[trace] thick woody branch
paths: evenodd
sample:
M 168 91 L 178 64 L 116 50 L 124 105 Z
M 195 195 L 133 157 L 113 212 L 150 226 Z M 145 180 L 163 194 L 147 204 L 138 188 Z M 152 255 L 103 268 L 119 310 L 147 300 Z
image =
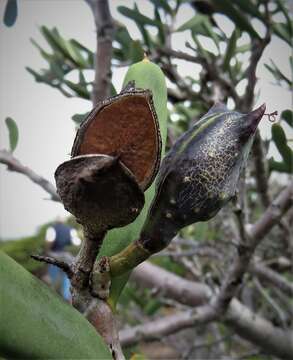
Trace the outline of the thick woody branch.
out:
M 261 264 L 257 264 L 256 262 L 250 264 L 249 270 L 252 274 L 258 277 L 258 278 L 280 290 L 291 298 L 293 298 L 293 283 L 290 282 L 273 270 Z
M 195 313 L 191 311 L 182 312 L 131 328 L 126 328 L 120 332 L 120 339 L 123 346 L 130 346 L 142 340 L 148 340 L 161 339 L 163 335 L 168 335 L 188 327 L 192 327 L 215 319 L 209 316 L 211 313 L 209 305 L 202 305 L 211 299 L 211 290 L 207 285 L 193 282 L 182 278 L 163 269 L 155 265 L 146 262 L 141 264 L 134 270 L 131 278 L 139 285 L 153 287 L 162 294 L 181 303 L 192 306 L 199 306 Z M 237 300 L 233 299 L 223 320 L 226 325 L 234 329 L 237 334 L 257 345 L 274 355 L 289 359 L 292 353 L 293 347 L 291 341 L 292 333 L 284 331 L 275 327 L 268 321 L 252 312 Z
M 262 216 L 248 231 L 249 236 L 252 240 L 252 246 L 256 247 L 263 238 L 272 228 L 274 226 L 279 222 L 281 218 L 289 209 L 292 205 L 293 201 L 293 181 L 291 181 L 288 186 L 283 189 L 277 197 L 267 209 Z
M 290 339 L 292 334 L 274 327 L 267 321 L 252 313 L 233 298 L 249 265 L 250 259 L 256 247 L 292 204 L 293 183 L 282 191 L 256 224 L 248 231 L 249 245 L 243 247 L 238 250 L 238 255 L 231 270 L 228 274 L 219 294 L 211 297 L 211 291 L 208 286 L 188 281 L 146 262 L 135 269 L 132 276 L 138 283 L 153 286 L 166 296 L 188 305 L 196 306 L 208 302 L 210 305 L 203 305 L 198 307 L 196 312 L 189 312 L 179 313 L 171 317 L 164 318 L 155 322 L 122 331 L 120 336 L 123 344 L 131 344 L 141 339 L 152 339 L 161 335 L 166 335 L 197 324 L 217 320 L 224 315 L 224 320 L 244 337 L 269 351 L 273 354 L 285 358 L 290 358 L 292 351 L 292 345 Z
M 111 70 L 112 44 L 114 33 L 114 24 L 111 15 L 108 0 L 85 0 L 90 6 L 94 16 L 97 32 L 97 50 L 95 60 L 95 78 L 93 91 L 92 95 L 93 99 L 92 99 L 94 106 L 98 102 L 110 96 L 111 86 L 111 77 L 112 75 Z
M 24 175 L 41 187 L 50 195 L 52 200 L 55 201 L 60 201 L 60 199 L 58 195 L 54 186 L 47 180 L 33 171 L 33 170 L 23 164 L 9 152 L 6 150 L 0 150 L 0 163 L 7 165 L 8 169 L 8 170 L 20 173 Z
M 226 277 L 221 288 L 215 304 L 216 308 L 219 313 L 224 313 L 228 307 L 230 302 L 235 295 L 241 284 L 244 276 L 248 268 L 255 249 L 260 243 L 264 237 L 279 220 L 292 204 L 293 200 L 293 182 L 285 188 L 267 209 L 263 215 L 247 234 L 247 237 L 244 243 L 240 243 L 237 249 L 237 253 L 231 268 Z

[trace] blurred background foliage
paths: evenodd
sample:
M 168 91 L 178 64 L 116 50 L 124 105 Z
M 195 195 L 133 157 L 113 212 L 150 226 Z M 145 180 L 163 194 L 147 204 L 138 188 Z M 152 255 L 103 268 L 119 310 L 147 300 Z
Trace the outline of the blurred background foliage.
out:
M 153 6 L 153 16 L 146 16 L 140 8 L 140 0 L 133 7 L 119 6 L 118 12 L 135 23 L 140 34 L 140 38 L 133 38 L 124 24 L 115 20 L 115 32 L 113 46 L 112 71 L 120 67 L 126 67 L 142 59 L 144 53 L 162 68 L 166 76 L 168 88 L 168 106 L 169 114 L 168 147 L 172 145 L 177 137 L 185 131 L 216 101 L 222 101 L 241 112 L 248 112 L 253 106 L 256 99 L 255 88 L 255 71 L 263 51 L 273 35 L 292 47 L 293 23 L 288 6 L 289 2 L 281 0 L 220 0 L 148 0 Z M 222 273 L 220 269 L 231 260 L 227 255 L 232 244 L 233 232 L 230 220 L 234 204 L 225 209 L 212 221 L 185 228 L 166 252 L 152 258 L 152 262 L 182 276 L 196 280 L 203 277 L 217 284 Z M 33 69 L 28 66 L 27 70 L 37 82 L 54 88 L 66 97 L 77 97 L 91 101 L 94 73 L 94 49 L 89 49 L 75 39 L 66 39 L 58 29 L 41 26 L 40 30 L 46 43 L 44 48 L 34 40 L 30 40 L 48 66 L 42 69 Z M 260 139 L 261 161 L 265 174 L 265 190 L 270 198 L 280 186 L 273 174 L 283 173 L 289 175 L 292 171 L 293 158 L 292 141 L 288 135 L 293 126 L 293 113 L 291 109 L 282 109 L 271 128 L 271 138 Z M 132 325 L 142 322 L 147 316 L 151 317 L 158 313 L 164 313 L 173 306 L 167 299 L 154 297 L 151 290 L 141 288 L 131 282 L 126 287 L 120 299 L 121 318 Z M 0 241 L 0 247 L 29 270 L 41 274 L 43 266 L 28 257 L 33 253 L 41 253 L 44 246 L 44 235 L 49 223 L 42 226 L 35 236 L 13 241 Z M 258 257 L 278 270 L 278 257 L 289 259 L 293 251 L 286 221 L 281 227 L 274 230 L 258 251 Z M 245 204 L 247 223 L 253 222 L 261 214 L 266 204 L 262 201 L 257 170 L 255 166 L 257 151 L 253 150 L 254 156 L 246 172 L 245 189 L 242 199 Z M 240 296 L 244 302 L 253 302 L 252 306 L 275 323 L 281 323 L 278 317 L 266 302 L 259 301 L 253 278 L 249 276 L 246 289 Z M 277 86 L 292 90 L 293 59 L 291 55 L 288 60 L 292 69 L 289 77 L 272 59 L 265 65 L 268 74 Z M 7 26 L 13 25 L 17 17 L 17 1 L 9 0 L 4 21 Z M 6 121 L 10 137 L 10 151 L 14 150 L 17 144 L 18 133 L 15 121 L 9 117 Z M 183 60 L 197 65 L 199 69 L 186 76 L 181 76 L 177 60 Z M 184 51 L 174 50 L 172 35 L 183 31 L 187 33 Z M 190 9 L 190 19 L 178 26 L 175 18 L 183 6 Z M 230 37 L 224 32 L 218 14 L 230 20 L 233 29 Z M 72 114 L 72 119 L 77 127 L 88 113 Z M 176 256 L 179 250 L 184 253 L 196 249 L 197 255 Z M 283 303 L 286 323 L 293 323 L 290 314 Z M 275 146 L 279 156 L 268 156 L 271 146 Z M 120 91 L 112 83 L 111 90 L 112 96 Z M 290 267 L 285 268 L 283 275 L 290 278 Z M 223 327 L 221 335 L 228 336 L 227 329 Z M 262 359 L 261 355 L 255 354 L 250 359 Z M 211 260 L 210 247 L 215 251 Z M 280 236 L 282 241 L 273 241 Z M 264 291 L 273 294 L 267 287 Z

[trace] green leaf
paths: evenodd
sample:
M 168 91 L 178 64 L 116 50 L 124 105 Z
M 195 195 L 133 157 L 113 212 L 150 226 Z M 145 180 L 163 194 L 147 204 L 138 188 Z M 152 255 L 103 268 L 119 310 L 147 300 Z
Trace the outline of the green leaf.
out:
M 89 113 L 90 112 L 87 112 L 83 114 L 76 114 L 71 117 L 74 122 L 78 125 L 80 125 L 82 122 L 86 117 Z
M 250 23 L 250 22 L 247 18 L 243 13 L 243 12 L 234 7 L 232 2 L 228 0 L 211 0 L 216 10 L 230 18 L 236 27 L 240 28 L 240 29 L 249 33 L 253 38 L 257 38 L 261 39 L 260 35 L 257 33 Z
M 42 75 L 36 72 L 36 71 L 29 67 L 25 67 L 28 72 L 32 75 L 34 76 L 36 82 L 42 82 Z
M 219 43 L 220 39 L 218 35 L 213 29 L 211 23 L 209 19 L 205 19 L 207 20 L 203 22 L 203 27 L 205 31 L 207 36 L 213 39 L 214 42 L 218 50 L 220 50 L 219 45 Z
M 292 36 L 290 32 L 292 27 L 292 22 L 291 20 L 290 25 L 289 27 L 288 24 L 282 23 L 274 23 L 272 26 L 274 33 L 283 40 L 289 45 L 292 46 Z
M 8 27 L 10 27 L 14 25 L 16 21 L 17 17 L 18 10 L 17 7 L 17 0 L 7 0 L 7 1 L 4 14 L 4 20 L 3 18 L 4 24 Z
M 205 49 L 201 44 L 201 43 L 196 35 L 194 31 L 192 31 L 192 38 L 195 43 L 197 47 L 197 49 L 200 54 L 201 55 L 210 61 L 214 56 L 214 54 Z
M 89 49 L 80 43 L 76 40 L 74 39 L 70 39 L 70 42 L 71 44 L 82 52 L 84 52 L 87 56 L 86 62 L 87 64 L 87 68 L 92 69 L 94 68 L 94 53 Z
M 7 128 L 8 128 L 9 134 L 10 151 L 13 152 L 15 149 L 17 145 L 19 136 L 18 128 L 16 123 L 12 118 L 8 117 L 5 120 Z
M 167 131 L 167 91 L 165 79 L 163 72 L 156 64 L 150 62 L 142 61 L 132 65 L 129 69 L 124 79 L 124 86 L 130 81 L 135 81 L 136 87 L 144 89 L 148 89 L 152 92 L 154 104 L 159 122 L 162 141 L 162 157 L 164 153 Z M 108 232 L 102 246 L 99 256 L 111 256 L 124 248 L 132 241 L 136 240 L 138 237 L 142 226 L 147 215 L 150 204 L 155 192 L 155 183 L 145 192 L 145 205 L 137 219 L 126 227 L 114 229 Z M 124 275 L 112 279 L 111 288 L 111 292 L 109 301 L 114 308 L 121 292 L 128 279 L 129 274 Z
M 76 63 L 77 64 L 78 64 L 81 69 L 88 69 L 89 67 L 89 65 L 87 61 L 85 60 L 81 54 L 79 49 L 72 40 L 70 40 L 65 42 L 65 45 L 72 58 L 73 58 Z
M 158 27 L 157 25 L 158 31 L 158 36 L 159 40 L 162 45 L 165 45 L 165 35 L 164 26 L 160 16 L 160 14 L 157 8 L 156 7 L 154 12 L 155 14 L 155 18 L 158 22 Z
M 236 53 L 244 53 L 251 50 L 251 44 L 243 44 L 245 45 L 238 46 L 236 49 Z
M 5 358 L 50 359 L 113 359 L 101 337 L 87 320 L 71 306 L 65 302 L 47 286 L 29 273 L 7 255 L 0 251 L 0 301 L 1 305 L 0 318 L 0 355 Z
M 269 161 L 269 168 L 270 172 L 273 171 L 275 171 L 283 173 L 287 173 L 291 174 L 292 172 L 292 166 L 289 166 L 285 163 L 281 161 L 275 161 L 272 157 Z
M 288 109 L 289 110 L 285 110 L 281 113 L 281 117 L 289 126 L 293 127 L 293 111 Z
M 144 56 L 144 51 L 139 40 L 133 40 L 131 43 L 130 51 L 129 52 L 129 56 L 133 64 L 134 63 L 142 60 Z
M 52 54 L 50 54 L 43 49 L 34 39 L 30 39 L 31 43 L 38 49 L 41 54 L 42 57 L 50 63 L 54 57 Z
M 157 21 L 150 18 L 140 13 L 137 7 L 136 7 L 133 9 L 123 6 L 118 6 L 117 10 L 123 15 L 133 20 L 137 23 L 144 25 L 158 26 L 159 25 Z
M 224 71 L 227 71 L 229 69 L 229 65 L 232 58 L 235 54 L 236 50 L 237 40 L 239 37 L 239 33 L 238 29 L 235 28 L 232 34 L 228 44 L 227 47 L 224 57 L 223 62 L 223 67 Z
M 195 31 L 200 27 L 198 26 L 202 26 L 204 22 L 208 19 L 205 15 L 201 15 L 199 14 L 194 16 L 182 25 L 176 30 L 174 31 L 179 32 L 187 30 L 191 30 Z
M 251 0 L 234 0 L 234 2 L 240 9 L 246 13 L 263 21 L 264 21 L 264 17 L 260 11 L 258 10 L 258 6 L 254 5 Z
M 89 92 L 86 87 L 79 84 L 76 84 L 70 81 L 65 79 L 64 82 L 72 91 L 76 93 L 77 96 L 83 98 L 87 100 L 90 100 L 91 97 Z
M 128 51 L 130 47 L 133 40 L 130 35 L 127 29 L 124 25 L 121 25 L 119 24 L 115 33 L 115 40 L 119 43 L 120 43 L 122 48 L 126 51 Z
M 274 142 L 279 152 L 283 159 L 283 163 L 285 164 L 287 169 L 290 170 L 287 172 L 292 172 L 293 162 L 293 152 L 289 146 L 288 146 L 285 132 L 281 126 L 280 124 L 273 124 L 272 127 L 272 139 Z
M 292 84 L 291 80 L 286 77 L 279 69 L 274 62 L 270 59 L 271 63 L 271 65 L 265 64 L 264 65 L 272 74 L 278 82 L 279 81 L 285 81 L 288 85 L 290 88 L 292 85 Z
M 162 8 L 166 12 L 171 15 L 173 14 L 173 10 L 170 6 L 168 2 L 168 0 L 150 0 L 153 4 L 155 7 L 156 8 Z
M 74 55 L 75 54 L 73 48 L 72 44 L 70 44 L 64 39 L 61 36 L 56 28 L 54 28 L 50 30 L 45 26 L 41 26 L 41 31 L 43 35 L 53 50 L 57 52 L 58 53 L 60 53 L 67 59 L 75 65 L 79 66 L 79 64 Z
M 291 43 L 292 45 L 293 28 L 293 24 L 289 14 L 289 9 L 287 9 L 285 5 L 283 0 L 276 0 L 277 3 L 279 8 L 285 17 L 286 19 L 289 32 L 289 33 L 291 37 Z

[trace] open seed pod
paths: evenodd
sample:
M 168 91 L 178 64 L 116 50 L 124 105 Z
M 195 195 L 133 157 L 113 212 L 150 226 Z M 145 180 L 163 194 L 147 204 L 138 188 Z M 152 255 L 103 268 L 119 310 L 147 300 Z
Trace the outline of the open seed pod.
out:
M 86 155 L 84 156 L 78 156 L 61 164 L 57 169 L 55 173 L 55 178 L 58 192 L 65 208 L 75 216 L 78 222 L 82 224 L 89 232 L 93 234 L 105 231 L 112 228 L 124 226 L 134 221 L 140 212 L 144 204 L 144 195 L 133 174 L 116 158 L 105 155 Z
M 235 194 L 237 185 L 241 170 L 245 164 L 257 126 L 265 111 L 265 105 L 247 114 L 242 114 L 234 111 L 230 111 L 222 104 L 217 104 L 188 131 L 180 137 L 162 162 L 158 178 L 156 195 L 145 223 L 139 241 L 142 247 L 152 253 L 160 250 L 166 246 L 181 228 L 196 222 L 210 220 Z
M 77 133 L 71 153 L 72 157 L 89 154 L 104 154 L 116 157 L 132 172 L 141 188 L 145 190 L 150 186 L 157 173 L 160 162 L 161 150 L 161 143 L 160 132 L 155 109 L 153 104 L 151 91 L 147 90 L 135 89 L 134 82 L 128 84 L 124 90 L 118 95 L 105 100 L 99 103 L 82 123 Z

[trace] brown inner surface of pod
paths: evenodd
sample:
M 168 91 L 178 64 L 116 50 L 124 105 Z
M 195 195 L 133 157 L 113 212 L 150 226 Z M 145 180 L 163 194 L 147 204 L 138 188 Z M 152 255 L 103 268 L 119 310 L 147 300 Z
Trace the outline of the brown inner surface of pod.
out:
M 73 156 L 89 154 L 104 154 L 118 157 L 133 173 L 143 190 L 147 188 L 152 180 L 158 167 L 160 159 L 160 136 L 155 116 L 152 109 L 151 99 L 148 93 L 136 94 L 131 93 L 114 99 L 107 105 L 103 107 L 94 115 L 92 119 L 85 123 L 85 129 L 80 128 L 80 137 L 77 148 L 75 148 Z

